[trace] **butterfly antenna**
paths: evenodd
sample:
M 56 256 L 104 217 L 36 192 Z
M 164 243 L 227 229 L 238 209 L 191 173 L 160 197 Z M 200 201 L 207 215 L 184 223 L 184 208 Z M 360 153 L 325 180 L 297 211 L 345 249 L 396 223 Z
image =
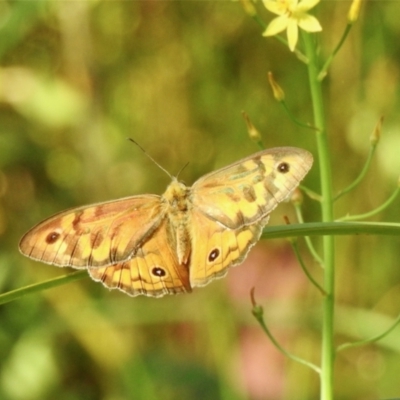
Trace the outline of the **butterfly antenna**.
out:
M 143 153 L 156 165 L 163 171 L 172 179 L 175 178 L 164 168 L 152 157 L 148 154 L 142 146 L 133 139 L 131 138 L 126 138 L 133 143 L 142 150 Z
M 189 162 L 187 162 L 178 172 L 176 176 L 178 178 L 180 174 L 189 164 Z

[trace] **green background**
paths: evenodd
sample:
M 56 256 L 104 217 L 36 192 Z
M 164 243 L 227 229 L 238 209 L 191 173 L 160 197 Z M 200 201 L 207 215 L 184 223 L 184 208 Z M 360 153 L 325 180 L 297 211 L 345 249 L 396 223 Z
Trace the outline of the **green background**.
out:
M 125 138 L 132 137 L 173 176 L 188 162 L 179 177 L 189 185 L 204 174 L 259 150 L 248 137 L 241 111 L 245 110 L 262 134 L 265 146 L 299 146 L 316 154 L 314 132 L 295 126 L 272 96 L 266 74 L 271 70 L 285 92 L 290 111 L 305 123 L 313 122 L 306 67 L 275 38 L 262 38 L 260 28 L 245 12 L 238 1 L 0 1 L 0 293 L 6 292 L 68 272 L 24 258 L 18 251 L 18 242 L 23 233 L 39 221 L 66 208 L 142 193 L 163 193 L 170 178 Z M 303 275 L 286 240 L 261 241 L 242 266 L 231 270 L 227 277 L 189 294 L 158 299 L 126 296 L 87 279 L 28 296 L 0 306 L 0 398 L 5 400 L 86 399 L 156 399 L 297 400 L 318 398 L 319 386 L 315 372 L 284 358 L 272 345 L 251 316 L 250 289 L 255 287 L 257 301 L 264 306 L 267 324 L 283 346 L 292 352 L 314 362 L 319 363 L 321 296 Z M 336 216 L 363 213 L 382 204 L 395 189 L 400 172 L 399 62 L 400 55 L 399 1 L 370 1 L 363 4 L 361 15 L 325 77 L 326 108 L 336 192 L 349 184 L 358 175 L 369 150 L 369 136 L 381 115 L 385 116 L 383 136 L 368 176 L 354 192 L 337 201 Z M 400 311 L 400 274 L 398 238 L 357 236 L 337 238 L 337 344 L 380 333 Z M 336 399 L 371 399 L 400 397 L 400 332 L 398 328 L 379 344 L 340 352 L 336 364 Z M 324 28 L 318 36 L 322 60 L 330 54 L 344 31 L 350 1 L 322 1 L 312 12 Z M 292 205 L 283 203 L 273 214 L 270 224 L 282 224 L 284 215 L 295 221 Z M 319 221 L 319 205 L 306 197 L 303 207 L 306 221 Z M 374 221 L 400 221 L 398 201 Z M 318 161 L 304 183 L 318 192 Z M 316 279 L 321 279 L 321 271 L 304 249 L 304 257 Z M 273 17 L 257 2 L 257 8 L 266 22 Z

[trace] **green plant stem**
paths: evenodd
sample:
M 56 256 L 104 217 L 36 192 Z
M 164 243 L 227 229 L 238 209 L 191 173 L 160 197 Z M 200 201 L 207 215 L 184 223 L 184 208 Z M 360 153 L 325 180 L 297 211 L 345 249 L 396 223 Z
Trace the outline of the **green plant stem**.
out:
M 308 124 L 304 123 L 300 121 L 294 116 L 284 100 L 280 101 L 280 102 L 285 111 L 289 117 L 293 122 L 294 123 L 299 126 L 306 129 L 309 129 L 315 132 L 316 128 Z
M 375 342 L 380 340 L 391 332 L 399 325 L 400 321 L 400 315 L 399 315 L 391 326 L 383 332 L 377 335 L 370 338 L 354 342 L 349 343 L 345 343 L 339 346 L 338 347 L 336 352 L 343 351 L 343 350 L 364 345 Z
M 322 268 L 324 264 L 323 260 L 320 256 L 316 250 L 309 236 L 306 236 L 305 239 L 306 244 L 311 254 L 315 260 L 315 261 L 319 263 Z M 304 223 L 303 215 L 302 214 L 300 205 L 295 205 L 295 209 L 297 218 L 300 223 Z
M 323 67 L 318 75 L 318 80 L 321 81 L 323 80 L 327 73 L 327 71 L 335 56 L 342 46 L 352 27 L 352 24 L 348 23 L 342 36 L 338 44 L 332 53 L 326 61 Z
M 265 323 L 263 316 L 263 307 L 256 305 L 254 305 L 252 312 L 255 317 L 266 334 L 277 349 L 282 353 L 289 358 L 310 368 L 319 374 L 321 373 L 320 368 L 312 363 L 294 355 L 290 353 L 282 347 L 279 343 L 271 333 Z
M 346 216 L 339 219 L 337 220 L 340 221 L 351 221 L 365 219 L 375 215 L 379 213 L 385 209 L 396 199 L 400 192 L 400 188 L 398 187 L 397 187 L 390 197 L 381 205 L 373 210 L 370 211 L 366 213 L 352 216 Z
M 357 235 L 361 234 L 376 235 L 400 236 L 400 223 L 362 222 L 329 222 L 323 223 L 319 222 L 317 223 L 289 224 L 289 225 L 272 226 L 265 228 L 262 234 L 262 239 L 272 239 L 294 237 L 336 235 Z
M 313 277 L 308 270 L 302 258 L 298 249 L 298 245 L 297 241 L 293 240 L 292 242 L 292 246 L 295 253 L 297 259 L 303 271 L 312 284 L 320 291 L 322 295 L 326 295 L 325 291 L 321 286 Z
M 26 295 L 48 289 L 77 280 L 81 279 L 88 276 L 86 270 L 82 271 L 77 271 L 55 278 L 36 284 L 29 285 L 0 295 L 0 304 L 4 304 L 11 301 L 18 299 Z
M 366 174 L 368 170 L 370 165 L 376 148 L 376 144 L 372 145 L 371 146 L 369 152 L 368 157 L 361 172 L 357 178 L 348 186 L 337 194 L 334 199 L 335 201 L 339 199 L 339 198 L 353 189 L 360 183 Z
M 313 191 L 307 187 L 303 185 L 299 185 L 299 188 L 306 193 L 307 196 L 313 200 L 318 201 L 316 202 L 321 202 L 322 198 L 323 197 L 319 194 Z
M 263 31 L 267 28 L 267 24 L 263 21 L 263 19 L 257 14 L 253 15 L 252 17 L 256 22 L 262 29 Z
M 306 55 L 309 59 L 308 70 L 309 82 L 313 108 L 314 118 L 314 126 L 318 129 L 316 136 L 320 171 L 322 222 L 329 222 L 333 220 L 333 204 L 332 181 L 331 167 L 326 125 L 323 103 L 323 97 L 321 83 L 318 78 L 318 64 L 316 51 L 316 47 L 314 41 L 315 37 L 311 34 L 301 33 L 304 41 Z M 324 288 L 326 295 L 323 299 L 322 342 L 321 355 L 321 379 L 320 400 L 333 400 L 333 394 L 334 343 L 333 342 L 334 327 L 335 267 L 334 236 L 324 236 L 323 241 L 323 253 L 325 270 L 324 277 Z

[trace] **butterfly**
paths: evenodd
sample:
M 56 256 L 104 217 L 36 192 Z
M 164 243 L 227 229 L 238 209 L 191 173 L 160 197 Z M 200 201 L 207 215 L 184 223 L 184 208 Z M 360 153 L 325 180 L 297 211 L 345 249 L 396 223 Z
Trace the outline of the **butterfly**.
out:
M 32 259 L 62 267 L 86 269 L 93 280 L 101 282 L 110 289 L 116 288 L 131 296 L 142 295 L 157 297 L 184 292 L 191 292 L 193 287 L 206 285 L 212 280 L 225 276 L 229 267 L 237 265 L 244 261 L 251 247 L 258 241 L 271 212 L 278 204 L 289 196 L 312 167 L 313 157 L 308 151 L 290 146 L 261 151 L 202 177 L 189 187 L 174 177 L 162 196 L 146 194 L 75 208 L 58 213 L 35 226 L 22 237 L 19 246 L 21 252 Z

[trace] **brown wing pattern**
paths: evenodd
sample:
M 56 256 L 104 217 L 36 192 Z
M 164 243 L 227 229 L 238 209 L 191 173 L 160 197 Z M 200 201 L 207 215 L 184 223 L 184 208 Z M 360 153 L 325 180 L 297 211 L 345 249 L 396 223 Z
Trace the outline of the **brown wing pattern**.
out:
M 168 221 L 164 220 L 160 226 L 140 247 L 136 249 L 131 259 L 122 263 L 103 267 L 89 267 L 88 272 L 95 281 L 100 281 L 107 287 L 111 289 L 116 288 L 132 296 L 140 295 L 141 294 L 154 297 L 160 297 L 166 294 L 173 294 L 191 291 L 191 286 L 189 280 L 189 271 L 187 265 L 179 265 L 175 249 L 171 248 L 171 241 L 168 236 L 168 231 L 166 227 Z
M 192 215 L 191 233 L 194 245 L 192 249 L 190 272 L 190 279 L 192 286 L 203 286 L 214 279 L 225 276 L 229 267 L 240 264 L 246 257 L 250 249 L 258 240 L 262 232 L 263 228 L 268 221 L 268 216 L 256 223 L 248 226 L 243 226 L 236 229 L 231 229 L 223 227 L 218 223 L 206 217 L 202 214 L 195 211 Z
M 231 229 L 255 223 L 267 215 L 294 190 L 312 166 L 312 155 L 304 150 L 295 148 L 285 147 L 262 151 L 224 168 L 200 178 L 193 186 L 192 199 L 193 205 L 205 215 Z
M 65 211 L 55 215 L 37 225 L 25 234 L 20 243 L 20 249 L 22 253 L 36 260 L 60 266 L 71 266 L 77 268 L 82 268 L 90 266 L 103 266 L 126 260 L 131 256 L 132 251 L 150 236 L 160 224 L 165 215 L 165 211 L 159 197 L 154 195 L 144 195 L 131 197 L 109 202 L 96 204 Z

